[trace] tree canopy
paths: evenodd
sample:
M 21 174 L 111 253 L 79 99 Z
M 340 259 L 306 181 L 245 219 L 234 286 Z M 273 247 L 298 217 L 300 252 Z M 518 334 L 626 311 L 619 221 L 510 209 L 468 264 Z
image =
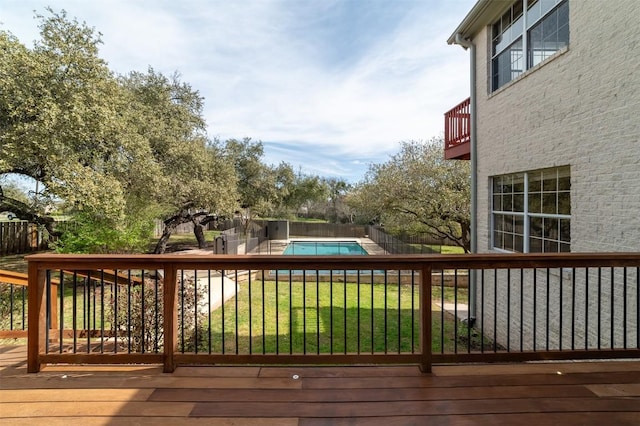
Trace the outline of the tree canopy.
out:
M 392 156 L 386 163 L 371 165 L 364 179 L 350 195 L 348 202 L 357 213 L 367 221 L 383 223 L 388 227 L 417 228 L 422 227 L 435 236 L 450 238 L 466 251 L 470 251 L 470 174 L 468 162 L 462 161 L 448 161 L 443 158 L 442 140 L 434 139 L 428 142 L 412 141 L 401 143 L 400 152 Z
M 58 250 L 80 252 L 126 252 L 147 250 L 155 218 L 164 221 L 164 231 L 153 252 L 161 253 L 178 224 L 192 222 L 199 245 L 205 247 L 203 228 L 214 217 L 239 215 L 247 227 L 255 216 L 293 217 L 304 208 L 332 222 L 352 221 L 356 214 L 360 221 L 383 222 L 389 226 L 426 229 L 434 235 L 450 238 L 469 251 L 469 172 L 467 162 L 443 160 L 441 140 L 402 143 L 400 152 L 383 164 L 371 165 L 363 181 L 354 187 L 341 178 L 324 178 L 297 172 L 286 161 L 274 166 L 265 164 L 263 143 L 249 138 L 222 141 L 208 138 L 203 112 L 204 98 L 176 73 L 168 77 L 150 67 L 146 72 L 135 71 L 117 76 L 99 56 L 100 35 L 95 29 L 48 9 L 48 16 L 39 16 L 40 39 L 28 48 L 9 32 L 0 29 L 0 211 L 9 210 L 21 218 L 46 226 L 52 235 L 56 234 L 49 211 L 55 204 L 76 222 L 58 242 Z M 16 174 L 36 180 L 38 189 L 27 197 L 7 181 L 6 176 Z

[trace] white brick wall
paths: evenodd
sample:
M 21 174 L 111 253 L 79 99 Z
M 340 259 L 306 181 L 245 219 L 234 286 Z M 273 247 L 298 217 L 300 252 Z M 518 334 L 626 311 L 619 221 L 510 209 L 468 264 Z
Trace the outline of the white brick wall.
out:
M 478 252 L 490 252 L 490 176 L 565 165 L 571 166 L 571 243 L 573 252 L 610 251 L 640 251 L 640 20 L 640 0 L 599 1 L 595 0 L 572 0 L 570 4 L 570 43 L 567 49 L 493 93 L 489 93 L 490 47 L 486 28 L 473 39 L 477 49 L 477 81 L 478 211 Z M 627 308 L 637 309 L 636 301 Z

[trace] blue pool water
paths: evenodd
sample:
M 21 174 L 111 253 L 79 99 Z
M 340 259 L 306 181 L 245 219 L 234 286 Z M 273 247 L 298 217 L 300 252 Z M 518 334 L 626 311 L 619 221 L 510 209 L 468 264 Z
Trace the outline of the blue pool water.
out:
M 316 255 L 320 256 L 325 255 L 368 255 L 367 251 L 363 249 L 359 243 L 352 241 L 291 241 L 283 252 L 284 255 Z

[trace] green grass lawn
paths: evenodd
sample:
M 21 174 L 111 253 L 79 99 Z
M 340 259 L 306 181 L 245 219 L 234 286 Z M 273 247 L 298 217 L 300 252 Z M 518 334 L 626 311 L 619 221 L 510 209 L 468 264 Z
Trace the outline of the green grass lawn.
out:
M 419 302 L 417 290 L 406 285 L 398 286 L 380 284 L 332 283 L 322 282 L 318 284 L 295 282 L 290 286 L 288 282 L 277 284 L 273 281 L 251 283 L 251 293 L 246 283 L 236 297 L 211 314 L 211 336 L 207 328 L 200 334 L 198 345 L 201 350 L 208 351 L 210 341 L 212 352 L 219 353 L 223 351 L 223 339 L 225 353 L 301 353 L 393 353 L 419 351 Z M 452 351 L 456 323 L 450 315 L 445 314 L 443 323 L 441 314 L 434 312 L 432 326 L 432 347 L 435 352 Z M 184 346 L 194 346 L 195 340 Z M 225 327 L 222 333 L 223 314 Z M 444 332 L 444 343 L 441 336 Z

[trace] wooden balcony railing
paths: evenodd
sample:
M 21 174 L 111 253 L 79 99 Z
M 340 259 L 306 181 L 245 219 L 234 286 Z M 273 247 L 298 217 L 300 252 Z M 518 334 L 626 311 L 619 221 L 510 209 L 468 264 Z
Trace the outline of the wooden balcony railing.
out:
M 63 255 L 39 254 L 29 256 L 28 323 L 28 371 L 37 372 L 45 363 L 161 363 L 169 373 L 179 364 L 417 364 L 429 372 L 432 363 L 640 357 L 639 307 L 640 254 L 607 254 L 488 255 L 284 256 Z M 475 315 L 469 310 L 474 301 Z
M 466 160 L 470 159 L 471 114 L 470 107 L 470 97 L 453 108 L 449 111 L 445 113 L 445 159 L 461 159 Z

